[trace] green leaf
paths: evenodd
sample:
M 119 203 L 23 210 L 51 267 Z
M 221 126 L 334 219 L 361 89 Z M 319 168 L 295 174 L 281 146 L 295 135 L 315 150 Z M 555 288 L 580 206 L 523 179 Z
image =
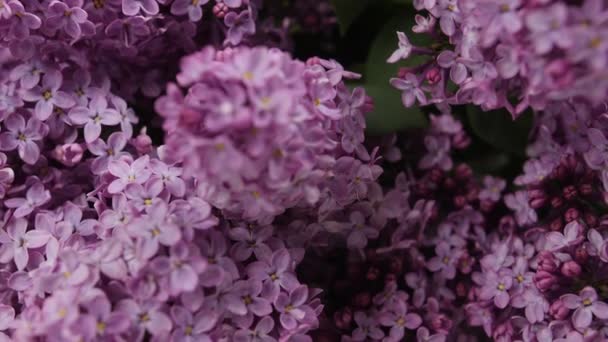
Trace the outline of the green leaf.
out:
M 527 112 L 515 120 L 513 120 L 510 114 L 505 110 L 496 110 L 484 112 L 478 106 L 469 105 L 467 108 L 468 119 L 474 133 L 482 140 L 499 150 L 504 151 L 519 156 L 525 156 L 525 149 L 528 142 L 529 135 L 532 125 L 533 113 Z
M 482 156 L 468 162 L 469 165 L 475 170 L 477 174 L 495 174 L 507 167 L 509 165 L 510 159 L 508 155 L 503 153 L 496 153 L 498 154 L 493 154 Z
M 385 13 L 393 13 L 392 17 L 387 21 L 373 42 L 364 72 L 366 90 L 374 98 L 375 108 L 374 112 L 368 115 L 368 128 L 373 133 L 388 133 L 407 128 L 417 128 L 426 126 L 426 117 L 418 107 L 405 108 L 401 100 L 400 92 L 389 84 L 390 78 L 395 77 L 400 67 L 405 66 L 419 65 L 425 61 L 425 57 L 413 56 L 396 64 L 390 64 L 385 61 L 397 48 L 398 44 L 397 31 L 403 31 L 414 45 L 425 46 L 428 42 L 428 38 L 422 35 L 416 35 L 411 32 L 411 28 L 414 24 L 414 19 L 415 10 L 410 6 L 387 4 Z
M 365 10 L 372 2 L 372 0 L 330 0 L 333 6 L 336 13 L 341 34 L 345 35 L 348 30 L 353 23 Z

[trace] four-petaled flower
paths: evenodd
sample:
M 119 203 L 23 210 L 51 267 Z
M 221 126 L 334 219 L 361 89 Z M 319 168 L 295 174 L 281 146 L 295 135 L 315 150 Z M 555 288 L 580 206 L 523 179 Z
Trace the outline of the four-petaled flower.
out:
M 566 308 L 575 310 L 572 316 L 572 322 L 576 328 L 581 329 L 587 328 L 591 324 L 593 315 L 602 320 L 608 319 L 608 304 L 598 300 L 598 296 L 596 290 L 592 287 L 584 287 L 579 293 L 579 295 L 571 294 L 566 294 L 561 296 L 561 300 Z
M 32 117 L 26 123 L 24 118 L 19 114 L 13 114 L 4 121 L 5 126 L 8 131 L 0 134 L 0 150 L 5 151 L 18 150 L 19 157 L 28 164 L 34 164 L 38 161 L 40 154 L 40 148 L 36 142 L 42 140 L 49 128 L 37 119 Z

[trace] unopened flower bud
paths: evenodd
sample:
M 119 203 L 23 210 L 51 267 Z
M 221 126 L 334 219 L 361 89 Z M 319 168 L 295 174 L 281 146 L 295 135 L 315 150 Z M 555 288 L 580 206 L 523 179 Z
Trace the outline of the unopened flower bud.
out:
M 539 290 L 543 292 L 548 291 L 552 289 L 557 285 L 558 281 L 557 277 L 549 272 L 543 271 L 542 270 L 537 272 L 534 276 L 534 282 L 536 286 Z
M 580 216 L 580 212 L 575 208 L 569 208 L 564 215 L 564 220 L 568 223 L 578 219 Z
M 430 85 L 434 85 L 441 81 L 441 73 L 439 68 L 432 68 L 426 72 L 425 78 Z
M 561 273 L 565 276 L 571 278 L 578 277 L 581 273 L 582 270 L 580 265 L 577 262 L 573 261 L 568 261 L 561 265 Z
M 565 306 L 561 299 L 557 299 L 556 301 L 551 304 L 549 311 L 550 315 L 554 317 L 557 320 L 563 320 L 567 318 L 569 314 L 570 310 L 566 307 Z
M 59 145 L 52 151 L 52 155 L 54 159 L 55 159 L 64 165 L 70 167 L 75 165 L 81 161 L 84 153 L 84 149 L 82 145 L 74 143 L 71 144 Z

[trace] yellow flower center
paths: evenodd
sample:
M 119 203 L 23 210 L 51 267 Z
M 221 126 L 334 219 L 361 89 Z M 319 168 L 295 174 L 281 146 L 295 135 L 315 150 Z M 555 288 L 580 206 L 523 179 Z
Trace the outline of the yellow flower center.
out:
M 64 16 L 68 17 L 72 15 L 72 11 L 71 10 L 67 10 L 65 11 L 64 12 Z
M 160 231 L 158 228 L 153 228 L 151 232 L 153 237 L 160 235 L 161 232 Z
M 63 272 L 62 275 L 66 278 L 72 277 L 71 276 L 71 272 L 67 271 Z
M 191 325 L 187 325 L 184 330 L 184 334 L 187 336 L 191 336 L 193 331 L 193 327 Z
M 256 191 L 253 191 L 252 194 L 253 195 L 255 199 L 259 199 L 261 196 L 260 192 Z
M 108 148 L 106 152 L 109 156 L 113 156 L 114 154 L 114 153 L 113 149 L 109 148 L 109 150 Z
M 148 198 L 145 198 L 143 202 L 145 206 L 151 206 L 153 202 L 152 199 Z
M 243 298 L 243 302 L 247 305 L 251 304 L 252 303 L 252 299 L 251 297 L 247 295 L 248 296 L 244 296 Z
M 595 48 L 593 49 L 599 48 L 602 42 L 602 39 L 600 37 L 596 37 L 592 39 L 591 40 L 589 44 L 590 48 Z
M 64 318 L 67 314 L 67 310 L 64 308 L 60 308 L 62 309 L 58 310 L 57 314 L 60 318 Z
M 584 306 L 589 306 L 593 303 L 592 302 L 589 298 L 585 298 L 582 302 Z
M 52 98 L 52 94 L 49 90 L 45 90 L 47 91 L 44 91 L 42 95 L 44 99 L 48 101 L 48 100 Z
M 22 141 L 26 141 L 27 138 L 24 133 L 19 133 L 18 138 L 18 140 Z
M 252 80 L 254 76 L 252 72 L 246 71 L 248 72 L 243 73 L 243 78 L 248 81 L 251 81 Z
M 223 151 L 225 148 L 225 144 L 221 143 L 219 143 L 215 145 L 215 149 L 218 151 Z
M 446 256 L 442 259 L 442 261 L 444 264 L 448 264 L 450 262 L 450 258 Z
M 507 12 L 511 9 L 510 8 L 508 4 L 504 4 L 500 6 L 500 10 L 503 12 Z
M 270 106 L 271 100 L 269 97 L 263 97 L 261 100 L 262 107 L 266 109 L 267 108 Z
M 147 312 L 139 314 L 139 318 L 140 322 L 144 323 L 150 321 L 150 318 Z
M 104 332 L 106 328 L 106 324 L 103 322 L 97 322 L 96 327 L 97 332 L 100 334 L 104 333 Z
M 128 181 L 131 182 L 135 181 L 135 179 L 136 179 L 134 175 L 129 175 L 128 177 Z
M 400 326 L 404 326 L 405 322 L 405 319 L 402 317 L 400 317 L 396 322 L 397 325 Z
M 506 287 L 505 286 L 503 283 L 499 283 L 497 287 L 498 290 L 503 291 L 504 291 Z
M 191 2 L 193 6 L 197 6 L 199 4 L 199 0 L 192 0 Z
M 276 273 L 272 273 L 270 276 L 270 278 L 272 281 L 276 281 L 278 279 L 278 275 L 277 277 Z
M 321 100 L 318 98 L 317 97 L 314 101 L 315 106 L 319 106 L 321 104 Z
M 524 281 L 524 277 L 520 274 L 518 276 L 517 274 L 516 280 L 520 283 L 522 283 Z
M 103 8 L 105 5 L 105 0 L 93 0 L 94 7 L 97 9 Z
M 285 312 L 289 313 L 289 312 L 293 310 L 295 308 L 290 304 L 285 307 Z

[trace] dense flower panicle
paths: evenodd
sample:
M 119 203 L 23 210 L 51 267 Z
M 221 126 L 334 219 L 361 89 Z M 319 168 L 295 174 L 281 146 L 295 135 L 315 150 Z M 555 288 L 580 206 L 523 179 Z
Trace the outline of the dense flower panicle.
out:
M 408 35 L 397 31 L 398 47 L 387 59 L 392 64 L 416 54 L 426 59 L 421 65 L 403 69 L 389 82 L 401 91 L 404 106 L 435 104 L 441 114 L 431 114 L 427 129 L 389 136 L 367 139 L 365 117 L 375 106 L 362 88 L 349 89 L 345 81 L 359 78 L 335 61 L 314 57 L 302 63 L 276 47 L 290 49 L 292 29 L 310 32 L 324 39 L 336 33 L 336 17 L 329 1 L 219 0 L 70 0 L 60 1 L 0 0 L 0 341 L 262 341 L 266 342 L 355 341 L 608 341 L 608 215 L 608 125 L 605 105 L 607 8 L 604 1 L 416 0 L 415 32 L 436 39 L 430 46 L 413 46 Z M 478 173 L 474 163 L 462 163 L 473 140 L 449 105 L 472 104 L 487 109 L 506 108 L 516 117 L 530 106 L 535 116 L 522 173 L 513 179 Z M 142 115 L 152 102 L 144 97 L 153 98 L 158 118 Z M 155 128 L 162 125 L 164 144 L 157 140 Z
M 293 60 L 285 52 L 264 48 L 241 48 L 217 51 L 207 48 L 182 60 L 182 72 L 176 76 L 180 87 L 185 88 L 184 93 L 177 85 L 169 85 L 166 95 L 157 101 L 156 108 L 165 119 L 167 153 L 177 160 L 183 160 L 185 175 L 196 175 L 204 198 L 233 217 L 254 221 L 267 221 L 293 207 L 309 207 L 319 204 L 333 210 L 366 195 L 365 183 L 373 182 L 381 172 L 363 145 L 364 116 L 366 96 L 362 89 L 355 89 L 352 93 L 343 85 L 342 78 L 354 76 L 333 61 L 314 59 L 307 64 Z
M 124 97 L 131 98 L 137 94 L 153 97 L 158 95 L 173 69 L 168 67 L 169 62 L 196 48 L 195 40 L 203 40 L 209 44 L 220 45 L 225 38 L 233 44 L 238 44 L 256 32 L 254 18 L 261 4 L 256 1 L 196 1 L 191 3 L 182 1 L 130 0 L 52 1 L 41 4 L 32 1 L 6 0 L 0 19 L 0 32 L 3 47 L 7 47 L 24 64 L 14 71 L 29 78 L 21 82 L 28 84 L 43 73 L 43 69 L 28 77 L 26 70 L 32 70 L 33 64 L 43 66 L 44 61 L 38 60 L 51 54 L 70 58 L 87 72 L 108 75 L 113 81 L 112 88 Z M 59 96 L 39 102 L 40 110 L 37 114 L 47 117 L 50 113 L 50 103 L 57 103 L 62 109 L 66 104 Z M 225 12 L 223 16 L 213 15 L 213 6 L 225 6 Z M 238 16 L 246 18 L 236 26 L 224 17 Z M 73 80 L 81 85 L 88 86 L 89 75 Z M 35 101 L 42 95 L 35 93 L 27 101 Z M 54 92 L 53 84 L 49 84 L 50 90 Z M 211 30 L 213 34 L 202 34 Z
M 291 233 L 313 236 L 309 243 L 316 249 L 303 260 L 301 277 L 316 283 L 326 283 L 326 312 L 321 322 L 321 329 L 313 336 L 320 340 L 365 341 L 397 341 L 415 339 L 422 341 L 445 341 L 450 336 L 459 336 L 464 339 L 472 338 L 465 322 L 458 321 L 456 317 L 464 313 L 459 304 L 466 298 L 465 290 L 472 285 L 466 280 L 477 265 L 474 256 L 480 253 L 477 247 L 466 244 L 483 234 L 483 228 L 487 223 L 484 216 L 495 212 L 487 202 L 498 206 L 502 189 L 493 190 L 499 194 L 490 198 L 479 196 L 480 185 L 473 178 L 470 169 L 463 165 L 453 166 L 450 158 L 454 147 L 449 137 L 464 133 L 459 122 L 448 114 L 433 117 L 431 128 L 425 134 L 426 138 L 445 137 L 448 141 L 444 157 L 451 161 L 437 164 L 418 163 L 419 169 L 413 176 L 402 173 L 396 178 L 394 186 L 385 190 L 378 184 L 373 182 L 366 195 L 344 209 L 335 211 L 313 223 L 293 221 Z M 326 249 L 332 261 L 327 270 L 328 279 L 324 278 L 325 272 L 312 271 L 315 262 L 323 262 Z M 427 143 L 427 149 L 422 156 L 418 151 L 419 160 L 429 159 L 436 154 Z M 345 255 L 340 252 L 340 243 L 351 251 Z M 458 283 L 458 291 L 449 286 L 452 282 Z M 290 243 L 297 244 L 299 239 L 287 239 Z
M 606 339 L 605 317 L 608 313 L 605 289 L 600 285 L 604 280 L 602 274 L 606 268 L 604 207 L 606 195 L 602 149 L 605 132 L 603 109 L 596 109 L 571 102 L 564 102 L 548 108 L 537 116 L 534 138 L 528 149 L 529 159 L 524 165 L 524 173 L 514 180 L 523 189 L 504 197 L 505 204 L 514 212 L 516 220 L 523 230 L 511 232 L 496 242 L 480 261 L 482 271 L 473 275 L 477 288 L 468 296 L 474 300 L 466 308 L 469 324 L 481 326 L 490 337 L 510 340 L 519 335 L 526 339 L 575 341 L 580 340 L 601 341 Z M 478 315 L 479 310 L 485 310 L 486 316 L 482 321 Z M 498 295 L 509 299 L 497 302 Z
M 78 182 L 89 195 L 76 193 L 70 201 L 59 201 L 60 174 L 15 188 L 4 202 L 5 216 L 0 238 L 0 261 L 6 274 L 3 298 L 20 308 L 5 318 L 14 340 L 27 340 L 42 336 L 47 341 L 118 339 L 141 340 L 150 336 L 157 340 L 188 338 L 211 341 L 236 338 L 248 330 L 263 329 L 268 341 L 284 340 L 297 332 L 304 339 L 306 331 L 317 327 L 317 317 L 322 307 L 316 296 L 320 293 L 299 282 L 294 272 L 300 252 L 289 248 L 278 238 L 273 225 L 260 226 L 250 225 L 238 226 L 214 215 L 211 206 L 197 196 L 191 178 L 182 178 L 181 167 L 163 162 L 155 150 L 141 156 L 132 143 L 119 143 L 123 152 L 99 171 L 99 176 Z M 90 166 L 99 157 L 87 157 Z M 121 132 L 112 135 L 121 139 Z M 276 321 L 270 315 L 276 311 Z
M 153 143 L 145 128 L 135 130 L 142 117 L 127 104 L 138 92 L 156 97 L 165 81 L 168 62 L 193 49 L 197 27 L 189 21 L 202 21 L 199 10 L 221 5 L 226 13 L 216 17 L 222 24 L 227 14 L 254 13 L 259 3 L 244 1 L 200 2 L 185 5 L 147 1 L 44 2 L 0 2 L 0 26 L 0 215 L 0 257 L 2 280 L 0 315 L 0 339 L 62 341 L 137 340 L 238 340 L 264 336 L 266 341 L 310 340 L 306 333 L 318 326 L 317 318 L 323 307 L 318 297 L 321 291 L 300 282 L 295 272 L 303 251 L 287 246 L 278 236 L 278 228 L 269 222 L 262 226 L 227 219 L 207 201 L 204 189 L 213 185 L 192 177 L 165 147 Z M 360 120 L 337 132 L 359 129 L 350 146 L 369 158 L 360 145 L 364 136 Z M 337 83 L 342 74 L 337 65 L 330 64 L 333 79 Z M 204 24 L 216 27 L 220 44 L 229 27 L 221 28 L 215 24 Z M 251 17 L 248 27 L 233 44 L 253 33 Z M 357 111 L 345 105 L 337 111 Z
M 574 113 L 563 111 L 543 113 L 537 137 L 549 151 L 530 150 L 531 162 L 540 161 L 549 168 L 544 177 L 523 175 L 515 182 L 527 188 L 502 196 L 506 186 L 505 180 L 487 176 L 482 181 L 471 178 L 473 172 L 462 165 L 437 164 L 434 170 L 410 176 L 400 175 L 393 189 L 369 193 L 369 198 L 353 205 L 350 212 L 314 224 L 326 228 L 316 230 L 334 237 L 342 236 L 344 243 L 352 252 L 339 258 L 332 256 L 330 260 L 342 260 L 344 264 L 328 269 L 329 278 L 306 272 L 306 258 L 301 277 L 327 283 L 326 320 L 335 330 L 321 328 L 317 336 L 330 340 L 356 341 L 397 341 L 411 338 L 420 341 L 443 341 L 452 338 L 471 340 L 484 335 L 494 340 L 601 341 L 606 339 L 607 294 L 601 284 L 608 260 L 605 227 L 601 209 L 594 204 L 603 202 L 602 171 L 584 158 L 595 148 L 593 143 L 580 144 L 578 152 L 571 148 L 573 136 L 564 129 L 571 127 L 568 117 Z M 435 116 L 425 138 L 435 137 L 447 127 L 454 127 L 453 135 L 461 129 L 450 115 Z M 605 128 L 600 124 L 602 116 L 593 111 L 589 115 L 598 119 L 581 123 L 580 129 L 590 131 L 588 139 L 596 139 Z M 359 219 L 362 204 L 375 201 L 368 223 Z M 427 150 L 433 158 L 450 158 L 454 148 L 448 144 L 444 157 L 440 157 L 425 140 Z M 364 242 L 354 244 L 351 235 L 366 236 Z M 546 123 L 554 122 L 548 135 Z M 418 163 L 418 168 L 423 171 L 426 163 Z M 375 234 L 366 235 L 368 225 Z
M 608 86 L 604 75 L 608 53 L 606 41 L 608 8 L 603 0 L 567 1 L 470 0 L 463 1 L 445 0 L 432 1 L 418 0 L 413 4 L 420 13 L 416 15 L 416 25 L 411 29 L 417 34 L 431 35 L 435 41 L 429 46 L 414 46 L 405 34 L 398 31 L 399 47 L 388 60 L 391 64 L 418 54 L 426 59 L 423 64 L 402 70 L 403 77 L 392 79 L 391 83 L 403 93 L 403 101 L 406 106 L 436 104 L 444 106 L 454 104 L 474 104 L 486 109 L 507 108 L 515 118 L 529 107 L 539 111 L 554 103 L 573 98 L 596 105 L 606 98 Z

